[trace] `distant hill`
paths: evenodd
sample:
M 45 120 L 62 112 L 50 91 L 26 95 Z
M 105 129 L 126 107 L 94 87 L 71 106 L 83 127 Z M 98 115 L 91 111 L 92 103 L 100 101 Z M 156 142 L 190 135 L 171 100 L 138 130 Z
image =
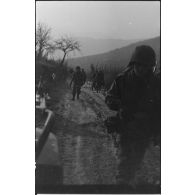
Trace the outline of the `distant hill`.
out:
M 75 37 L 73 38 L 79 42 L 81 46 L 81 50 L 80 52 L 76 51 L 70 53 L 70 57 L 73 58 L 100 54 L 111 51 L 111 50 L 123 47 L 128 45 L 140 41 L 137 39 L 128 40 L 118 39 L 106 39 L 83 37 Z M 63 53 L 61 51 L 57 50 L 55 53 L 56 58 L 61 58 L 63 57 Z
M 110 51 L 114 49 L 120 48 L 128 45 L 140 41 L 138 40 L 131 40 L 113 39 L 99 39 L 84 37 L 77 37 L 76 40 L 78 40 L 81 45 L 81 52 L 76 52 L 76 55 L 73 57 L 80 57 L 92 55 L 95 55 L 103 53 Z
M 89 70 L 90 66 L 90 64 L 98 65 L 102 66 L 106 65 L 115 67 L 118 66 L 122 68 L 128 65 L 129 62 L 133 51 L 134 51 L 135 47 L 139 45 L 148 45 L 152 47 L 155 51 L 157 55 L 158 67 L 160 66 L 160 37 L 155 37 L 157 38 L 154 38 L 130 44 L 127 46 L 104 53 L 100 54 L 87 56 L 83 57 L 69 59 L 68 62 L 69 67 L 73 67 L 73 68 L 78 65 L 85 69 L 85 70 Z

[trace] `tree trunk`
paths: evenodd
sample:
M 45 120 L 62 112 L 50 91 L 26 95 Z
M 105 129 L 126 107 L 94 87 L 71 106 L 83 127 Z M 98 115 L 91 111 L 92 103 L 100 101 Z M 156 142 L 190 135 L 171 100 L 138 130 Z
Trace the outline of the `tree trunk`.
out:
M 41 60 L 42 56 L 42 47 L 40 46 L 38 54 L 38 60 Z
M 66 55 L 65 51 L 64 54 L 63 58 L 61 62 L 61 66 L 63 66 L 63 65 Z

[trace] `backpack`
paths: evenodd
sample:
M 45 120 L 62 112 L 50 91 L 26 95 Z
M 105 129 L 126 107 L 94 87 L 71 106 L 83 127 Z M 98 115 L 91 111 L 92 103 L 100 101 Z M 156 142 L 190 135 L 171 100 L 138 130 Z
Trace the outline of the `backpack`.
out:
M 74 83 L 77 84 L 81 85 L 83 82 L 83 74 L 80 72 L 76 72 L 74 76 Z

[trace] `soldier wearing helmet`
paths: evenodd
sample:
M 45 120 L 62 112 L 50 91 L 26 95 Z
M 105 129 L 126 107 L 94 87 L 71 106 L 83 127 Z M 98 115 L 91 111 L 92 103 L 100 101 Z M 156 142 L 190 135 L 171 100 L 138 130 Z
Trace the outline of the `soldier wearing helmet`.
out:
M 160 98 L 160 79 L 157 78 L 154 73 L 156 64 L 156 55 L 154 51 L 150 46 L 143 45 L 136 47 L 129 64 L 126 70 L 120 74 L 118 76 L 114 81 L 110 89 L 107 94 L 105 101 L 110 109 L 117 111 L 117 116 L 115 117 L 108 118 L 105 123 L 109 132 L 113 133 L 114 132 L 118 133 L 119 137 L 119 160 L 121 160 L 119 164 L 119 171 L 118 178 L 120 183 L 133 183 L 136 172 L 143 158 L 147 146 L 152 138 L 160 134 L 161 105 Z
M 76 95 L 78 100 L 79 98 L 81 87 L 83 84 L 83 75 L 79 66 L 78 67 L 77 65 L 76 70 L 73 75 L 72 79 L 70 83 L 70 88 L 73 82 L 73 92 L 72 90 L 73 97 L 72 99 L 74 102 L 75 98 Z

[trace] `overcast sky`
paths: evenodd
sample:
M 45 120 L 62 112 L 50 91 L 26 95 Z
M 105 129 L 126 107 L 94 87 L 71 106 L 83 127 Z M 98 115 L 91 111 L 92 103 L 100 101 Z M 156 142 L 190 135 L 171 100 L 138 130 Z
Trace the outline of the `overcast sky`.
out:
M 142 39 L 154 37 L 160 35 L 160 2 L 144 1 L 137 2 L 119 1 L 90 1 L 63 1 L 59 1 L 47 2 L 41 1 L 36 3 L 36 23 L 41 22 L 45 23 L 52 28 L 53 36 L 58 37 L 66 34 L 72 36 L 82 37 L 101 38 L 128 39 Z

